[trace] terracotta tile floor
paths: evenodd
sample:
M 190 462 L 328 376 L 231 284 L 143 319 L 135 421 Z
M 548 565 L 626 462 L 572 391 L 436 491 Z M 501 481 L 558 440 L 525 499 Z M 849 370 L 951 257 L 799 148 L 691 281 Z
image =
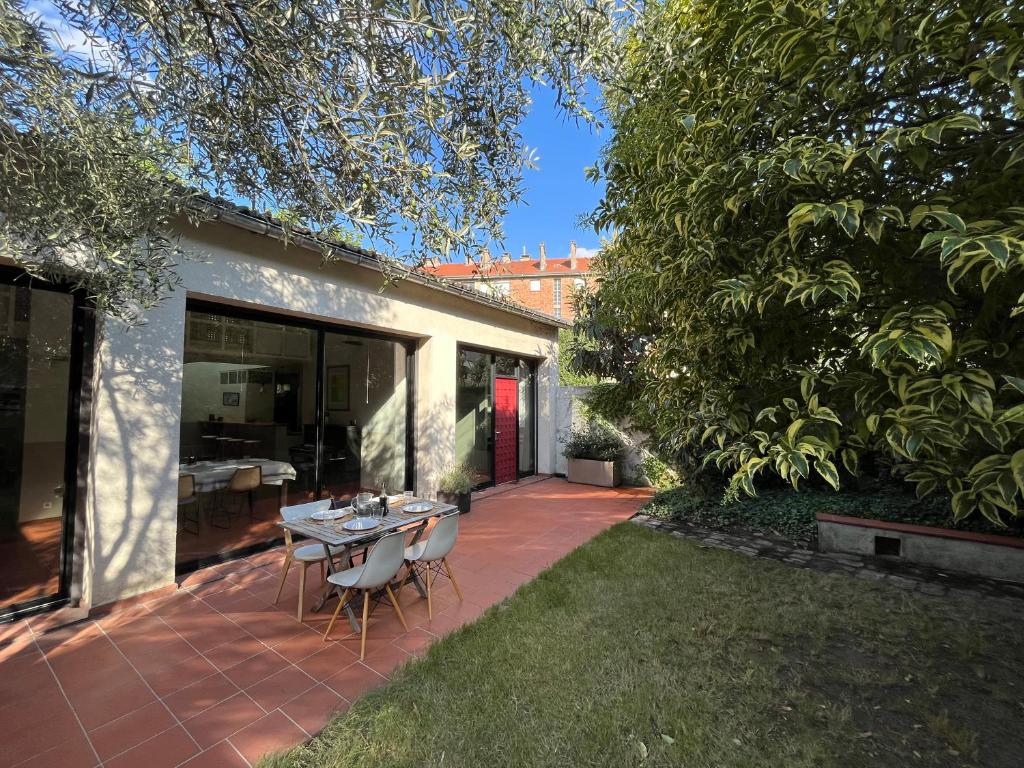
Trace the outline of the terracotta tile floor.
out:
M 429 621 L 425 602 L 408 586 L 400 598 L 410 629 L 406 633 L 386 605 L 370 616 L 365 662 L 358 661 L 359 638 L 341 621 L 328 642 L 322 641 L 330 611 L 306 614 L 302 623 L 296 621 L 297 573 L 291 574 L 279 605 L 274 605 L 281 552 L 268 552 L 191 574 L 177 591 L 151 600 L 130 601 L 107 615 L 44 633 L 32 629 L 32 621 L 0 626 L 0 768 L 19 766 L 95 767 L 248 766 L 266 752 L 287 748 L 307 739 L 364 692 L 385 682 L 397 667 L 427 649 L 434 640 L 478 617 L 486 607 L 512 594 L 517 587 L 605 528 L 629 517 L 650 494 L 644 489 L 599 489 L 552 478 L 492 491 L 474 499 L 472 514 L 461 518 L 459 539 L 450 561 L 466 597 L 460 603 L 446 579 L 437 581 L 434 619 Z M 310 584 L 307 605 L 311 605 L 320 585 Z

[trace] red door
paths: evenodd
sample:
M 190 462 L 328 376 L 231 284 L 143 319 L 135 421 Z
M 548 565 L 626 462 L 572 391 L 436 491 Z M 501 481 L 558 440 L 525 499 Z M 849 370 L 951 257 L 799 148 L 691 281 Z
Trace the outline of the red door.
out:
M 496 377 L 495 382 L 495 430 L 494 451 L 495 485 L 515 480 L 517 475 L 517 427 L 518 383 L 516 378 Z

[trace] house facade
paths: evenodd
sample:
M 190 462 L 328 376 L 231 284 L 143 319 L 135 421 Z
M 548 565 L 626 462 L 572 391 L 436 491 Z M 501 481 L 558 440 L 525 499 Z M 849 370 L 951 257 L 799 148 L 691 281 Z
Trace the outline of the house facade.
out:
M 434 497 L 442 469 L 459 460 L 469 464 L 478 487 L 554 471 L 553 407 L 557 376 L 557 331 L 564 324 L 543 313 L 509 305 L 473 289 L 400 269 L 386 278 L 377 255 L 336 244 L 326 265 L 318 245 L 299 236 L 285 243 L 274 220 L 218 201 L 211 221 L 178 227 L 182 242 L 198 256 L 180 265 L 181 284 L 135 328 L 96 316 L 82 295 L 29 278 L 9 263 L 0 268 L 0 344 L 5 348 L 0 377 L 0 417 L 5 421 L 0 500 L 0 619 L 63 606 L 81 611 L 169 585 L 189 570 L 270 547 L 280 539 L 279 507 L 329 495 L 344 500 L 365 489 Z M 232 488 L 233 471 L 258 465 L 260 481 L 255 488 Z
M 539 244 L 539 254 L 536 259 L 525 251 L 515 260 L 507 253 L 495 258 L 486 252 L 477 259 L 470 258 L 464 263 L 442 263 L 436 261 L 425 268 L 430 274 L 452 283 L 472 286 L 481 293 L 504 297 L 526 308 L 571 322 L 575 315 L 573 300 L 576 291 L 589 291 L 593 290 L 592 257 L 577 255 L 577 245 L 574 241 L 570 243 L 569 256 L 565 258 L 548 258 L 545 243 Z

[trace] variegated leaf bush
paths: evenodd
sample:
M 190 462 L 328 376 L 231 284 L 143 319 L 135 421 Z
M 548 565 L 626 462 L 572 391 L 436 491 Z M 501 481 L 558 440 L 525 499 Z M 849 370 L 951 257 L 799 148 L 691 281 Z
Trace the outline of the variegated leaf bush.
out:
M 609 233 L 598 294 L 583 304 L 575 366 L 618 381 L 615 397 L 672 455 L 697 452 L 730 475 L 732 491 L 753 494 L 766 473 L 776 473 L 796 487 L 812 479 L 838 488 L 860 472 L 890 474 L 915 485 L 918 494 L 947 493 L 957 520 L 978 512 L 994 522 L 1024 516 L 1024 6 L 1013 0 L 671 0 L 647 10 L 626 46 L 626 70 L 607 89 L 614 135 L 592 175 L 608 184 L 593 223 Z

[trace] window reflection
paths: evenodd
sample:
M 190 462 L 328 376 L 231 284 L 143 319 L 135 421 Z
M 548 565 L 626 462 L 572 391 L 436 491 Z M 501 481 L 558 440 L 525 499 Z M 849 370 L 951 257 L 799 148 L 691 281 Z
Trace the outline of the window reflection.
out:
M 407 451 L 408 381 L 406 345 L 402 342 L 338 333 L 193 310 L 188 311 L 182 389 L 180 475 L 193 477 L 179 491 L 178 570 L 280 538 L 279 507 L 328 496 L 346 501 L 359 490 L 399 492 L 405 490 L 410 457 Z M 322 333 L 324 358 L 321 372 L 317 359 Z M 323 376 L 320 389 L 324 400 L 317 408 L 318 374 Z
M 0 436 L 0 559 L 0 614 L 14 604 L 58 594 L 63 526 L 64 480 L 73 311 L 73 298 L 67 294 L 0 284 Z

